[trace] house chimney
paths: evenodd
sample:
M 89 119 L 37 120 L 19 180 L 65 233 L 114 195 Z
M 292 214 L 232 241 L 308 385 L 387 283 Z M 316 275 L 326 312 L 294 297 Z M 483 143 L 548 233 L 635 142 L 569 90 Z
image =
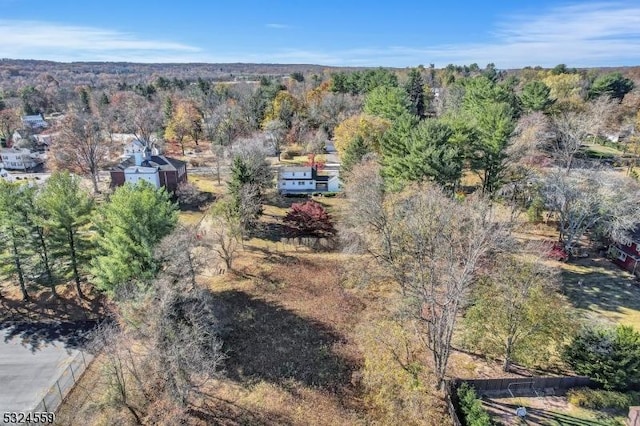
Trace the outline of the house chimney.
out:
M 145 154 L 142 152 L 136 152 L 134 153 L 135 165 L 137 166 L 141 166 L 142 164 L 143 158 L 144 160 Z

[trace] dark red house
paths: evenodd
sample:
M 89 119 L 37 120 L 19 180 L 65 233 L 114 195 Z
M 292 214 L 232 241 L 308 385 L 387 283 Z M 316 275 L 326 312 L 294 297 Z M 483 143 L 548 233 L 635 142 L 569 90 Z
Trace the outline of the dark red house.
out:
M 624 243 L 615 243 L 610 246 L 609 252 L 613 259 L 613 262 L 640 278 L 640 229 L 631 234 L 629 242 Z
M 143 180 L 148 182 L 157 188 L 164 187 L 170 192 L 175 191 L 179 184 L 187 181 L 186 162 L 161 155 L 150 155 L 146 152 L 144 153 L 136 153 L 119 164 L 110 171 L 111 177 L 111 187 L 115 187 L 123 185 L 128 182 L 135 184 L 139 181 Z

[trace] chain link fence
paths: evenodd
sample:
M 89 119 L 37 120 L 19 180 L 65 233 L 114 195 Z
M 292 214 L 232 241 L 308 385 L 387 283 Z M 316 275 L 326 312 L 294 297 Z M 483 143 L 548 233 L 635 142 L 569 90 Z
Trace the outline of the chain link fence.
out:
M 61 404 L 65 397 L 71 390 L 82 375 L 94 357 L 93 355 L 80 349 L 53 385 L 48 390 L 36 407 L 31 411 L 38 412 L 55 412 Z

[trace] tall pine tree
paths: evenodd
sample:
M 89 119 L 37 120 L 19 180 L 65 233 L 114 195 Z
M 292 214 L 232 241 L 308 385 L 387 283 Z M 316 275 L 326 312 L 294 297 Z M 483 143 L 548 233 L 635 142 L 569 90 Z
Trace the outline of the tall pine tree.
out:
M 424 117 L 426 106 L 425 102 L 424 83 L 422 76 L 419 70 L 413 67 L 409 73 L 408 77 L 409 77 L 406 88 L 409 98 L 411 112 L 415 115 L 420 118 Z
M 40 213 L 43 226 L 47 228 L 49 234 L 50 244 L 58 258 L 65 260 L 64 265 L 68 265 L 60 272 L 65 276 L 71 276 L 74 280 L 78 297 L 82 298 L 81 281 L 83 266 L 88 262 L 91 248 L 91 241 L 87 232 L 87 228 L 91 220 L 91 214 L 93 210 L 93 201 L 86 192 L 80 186 L 80 179 L 66 172 L 53 174 L 48 180 L 36 199 L 36 207 Z
M 20 213 L 25 210 L 25 199 L 24 186 L 0 179 L 0 240 L 2 244 L 0 254 L 0 270 L 5 277 L 11 279 L 17 279 L 24 301 L 29 300 L 29 295 L 27 289 L 27 271 L 29 260 L 33 254 L 29 236 L 30 226 L 25 215 Z
M 153 254 L 156 244 L 166 235 L 170 233 L 177 223 L 177 209 L 164 189 L 157 189 L 146 182 L 142 181 L 135 185 L 127 184 L 117 189 L 108 201 L 98 211 L 96 222 L 99 231 L 98 246 L 98 254 L 93 258 L 91 270 L 97 287 L 112 294 L 121 286 L 128 283 L 143 285 L 155 275 L 157 267 Z

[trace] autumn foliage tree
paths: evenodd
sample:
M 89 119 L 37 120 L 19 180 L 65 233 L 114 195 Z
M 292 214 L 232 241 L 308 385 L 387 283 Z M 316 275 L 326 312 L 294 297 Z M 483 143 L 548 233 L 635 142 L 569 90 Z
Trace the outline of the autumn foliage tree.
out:
M 379 152 L 380 148 L 380 140 L 390 126 L 391 122 L 383 118 L 365 114 L 360 114 L 348 118 L 342 122 L 335 128 L 334 135 L 334 143 L 336 148 L 341 155 L 344 155 L 350 144 L 357 138 L 361 138 L 371 151 Z
M 0 139 L 4 140 L 7 146 L 11 146 L 13 132 L 19 127 L 20 121 L 16 110 L 9 108 L 2 109 L 2 105 L 0 105 Z
M 175 140 L 180 144 L 183 156 L 185 152 L 184 145 L 186 136 L 190 138 L 198 145 L 199 140 L 203 132 L 203 117 L 202 113 L 193 102 L 184 101 L 179 103 L 167 125 L 165 132 L 165 138 L 169 140 Z
M 311 237 L 326 238 L 334 236 L 336 232 L 331 216 L 327 212 L 322 205 L 314 201 L 308 201 L 304 203 L 294 203 L 289 211 L 283 220 L 292 236 L 297 237 Z

